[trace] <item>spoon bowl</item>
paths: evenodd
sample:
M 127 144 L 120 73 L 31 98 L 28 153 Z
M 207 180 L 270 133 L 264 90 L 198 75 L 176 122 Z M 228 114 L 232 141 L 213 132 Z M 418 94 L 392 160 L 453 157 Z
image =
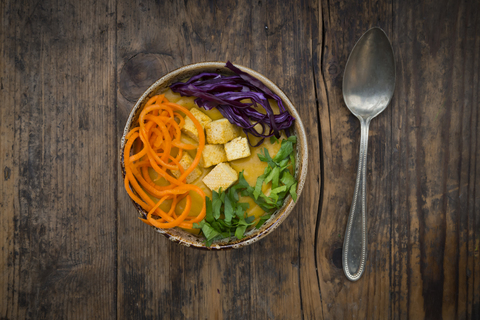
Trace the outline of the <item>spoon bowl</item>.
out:
M 343 95 L 345 103 L 351 112 L 358 117 L 366 119 L 375 117 L 385 109 L 390 102 L 395 88 L 395 65 L 393 51 L 391 44 L 384 31 L 379 28 L 372 28 L 364 34 L 356 44 L 346 64 L 343 82 Z
M 346 65 L 343 81 L 343 95 L 347 108 L 360 120 L 361 128 L 361 134 L 358 169 L 354 195 L 346 229 L 343 248 L 343 267 L 346 277 L 353 282 L 360 279 L 365 267 L 367 252 L 366 221 L 366 167 L 368 140 L 368 133 L 370 121 L 384 110 L 390 102 L 394 92 L 395 84 L 395 64 L 393 50 L 390 42 L 384 31 L 379 28 L 371 28 L 357 42 L 352 51 Z

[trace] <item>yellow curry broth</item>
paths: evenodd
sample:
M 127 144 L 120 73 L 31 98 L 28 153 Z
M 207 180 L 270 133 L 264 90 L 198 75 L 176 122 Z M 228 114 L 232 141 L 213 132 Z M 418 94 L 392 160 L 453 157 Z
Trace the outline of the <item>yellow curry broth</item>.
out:
M 262 175 L 268 164 L 259 160 L 257 154 L 262 153 L 265 147 L 273 158 L 281 147 L 281 143 L 271 143 L 268 137 L 259 147 L 251 147 L 251 156 L 233 161 L 229 162 L 232 168 L 239 173 L 243 171 L 245 179 L 251 186 L 255 186 L 257 178 Z M 194 101 L 196 97 L 182 97 L 179 93 L 174 93 L 169 89 L 164 92 L 166 98 L 170 101 L 178 104 L 188 109 L 193 107 L 197 107 Z M 265 212 L 249 197 L 240 197 L 239 202 L 249 203 L 250 207 L 246 211 L 248 216 L 254 216 L 258 220 Z M 200 212 L 203 206 L 203 197 L 192 191 L 190 192 L 192 203 L 191 210 L 189 215 L 193 216 L 197 216 Z M 202 180 L 214 167 L 206 168 L 199 166 L 197 167 L 202 171 L 202 175 L 192 183 L 202 189 L 210 199 L 212 196 L 212 191 L 204 184 Z M 161 177 L 151 168 L 149 168 L 149 174 L 152 180 L 159 186 L 165 186 L 169 184 L 165 179 Z M 202 111 L 214 120 L 222 119 L 223 117 L 217 109 L 207 110 L 202 109 Z M 174 212 L 178 215 L 182 213 L 186 205 L 186 199 L 182 199 L 177 205 Z M 171 209 L 172 200 L 168 200 L 160 205 L 161 210 L 167 212 Z M 197 144 L 194 140 L 182 133 L 181 139 L 182 143 Z M 274 100 L 269 100 L 275 113 L 279 113 L 278 106 Z M 268 196 L 271 184 L 263 185 L 262 192 Z M 188 152 L 193 159 L 196 154 L 196 150 L 189 150 Z M 251 137 L 250 138 L 254 144 L 259 141 L 259 138 Z M 199 230 L 195 229 L 187 231 L 197 234 Z M 173 149 L 171 154 L 176 157 L 177 151 Z M 159 199 L 150 196 L 156 203 Z M 261 108 L 259 108 L 260 113 L 265 111 Z M 246 137 L 242 130 L 241 135 Z M 286 137 L 282 134 L 281 140 Z

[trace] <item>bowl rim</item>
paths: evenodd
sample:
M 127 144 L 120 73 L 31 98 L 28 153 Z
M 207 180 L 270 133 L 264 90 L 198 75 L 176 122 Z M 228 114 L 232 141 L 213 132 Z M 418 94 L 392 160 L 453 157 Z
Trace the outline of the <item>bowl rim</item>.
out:
M 292 197 L 288 195 L 282 207 L 276 211 L 269 220 L 267 220 L 261 228 L 252 232 L 252 230 L 242 239 L 234 241 L 230 237 L 228 242 L 219 243 L 215 241 L 209 248 L 195 236 L 177 228 L 167 229 L 160 229 L 153 227 L 156 231 L 173 241 L 185 246 L 208 250 L 221 250 L 239 248 L 253 243 L 263 238 L 277 228 L 290 214 L 295 206 L 299 201 L 306 179 L 308 167 L 308 145 L 304 126 L 299 114 L 291 101 L 283 91 L 272 81 L 261 74 L 247 67 L 236 64 L 234 66 L 258 79 L 271 90 L 281 98 L 288 110 L 296 120 L 294 125 L 297 137 L 296 169 L 297 187 L 297 202 L 293 201 Z M 126 122 L 120 145 L 120 162 L 123 180 L 125 177 L 124 154 L 125 138 L 139 109 L 141 110 L 148 99 L 150 95 L 155 95 L 160 90 L 166 88 L 173 83 L 173 80 L 180 80 L 184 74 L 189 73 L 196 74 L 206 71 L 203 69 L 216 69 L 231 73 L 229 69 L 225 67 L 226 62 L 214 61 L 209 62 L 204 62 L 188 64 L 169 72 L 157 80 L 139 97 L 131 111 Z M 140 215 L 143 215 L 144 210 L 129 196 Z

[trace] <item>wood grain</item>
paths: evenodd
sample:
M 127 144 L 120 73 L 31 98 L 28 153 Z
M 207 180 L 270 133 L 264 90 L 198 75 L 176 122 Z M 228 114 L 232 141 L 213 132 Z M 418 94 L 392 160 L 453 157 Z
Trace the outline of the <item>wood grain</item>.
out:
M 319 110 L 323 153 L 324 181 L 324 192 L 316 246 L 319 269 L 319 276 L 325 317 L 339 319 L 364 318 L 389 319 L 390 287 L 389 245 L 390 235 L 390 199 L 389 194 L 390 184 L 389 174 L 392 170 L 389 166 L 388 151 L 393 149 L 388 138 L 391 129 L 389 117 L 395 105 L 390 106 L 370 124 L 367 172 L 367 212 L 368 256 L 365 273 L 361 279 L 354 283 L 348 281 L 343 274 L 341 256 L 344 234 L 353 194 L 358 162 L 358 152 L 360 139 L 359 122 L 347 109 L 342 98 L 342 86 L 343 72 L 348 56 L 356 42 L 365 31 L 374 26 L 381 26 L 389 35 L 392 8 L 390 3 L 359 2 L 355 4 L 339 1 L 323 2 L 323 19 L 325 26 L 324 42 L 320 52 L 316 54 L 315 69 L 318 74 Z
M 325 83 L 318 84 L 319 92 L 323 92 L 320 105 L 325 179 L 317 256 L 321 264 L 327 264 L 332 255 L 331 248 L 336 246 L 340 249 L 352 194 L 358 151 L 359 123 L 345 108 L 341 94 L 342 71 L 352 46 L 364 31 L 373 26 L 380 26 L 391 36 L 397 63 L 397 86 L 392 104 L 371 124 L 368 157 L 368 208 L 369 254 L 366 275 L 354 285 L 341 276 L 340 265 L 319 270 L 324 307 L 333 318 L 388 318 L 465 319 L 478 317 L 475 294 L 480 289 L 473 278 L 479 262 L 475 258 L 474 247 L 478 234 L 475 223 L 478 219 L 478 212 L 475 208 L 476 173 L 476 149 L 478 98 L 478 70 L 479 51 L 475 49 L 478 42 L 478 4 L 471 2 L 408 2 L 379 3 L 371 2 L 346 7 L 345 1 L 324 2 L 325 40 L 322 58 L 317 60 Z
M 115 255 L 116 239 L 115 216 L 115 178 L 116 153 L 114 96 L 115 90 L 114 75 L 115 29 L 114 3 L 93 1 L 62 3 L 44 1 L 36 2 L 2 2 L 3 14 L 9 19 L 4 22 L 2 16 L 2 66 L 2 133 L 2 169 L 5 173 L 2 179 L 2 257 L 2 280 L 0 306 L 2 318 L 54 319 L 109 318 L 115 311 Z M 92 15 L 90 10 L 95 10 L 98 14 Z
M 480 4 L 476 1 L 378 1 L 308 0 L 279 2 L 268 0 L 187 1 L 111 0 L 17 2 L 8 0 L 0 1 L 0 319 L 400 319 L 480 319 L 480 113 Z M 275 82 L 289 96 L 302 117 L 309 139 L 309 176 L 297 207 L 279 229 L 259 242 L 242 249 L 223 252 L 197 251 L 172 243 L 140 222 L 124 188 L 118 162 L 119 142 L 126 119 L 137 98 L 158 78 L 174 69 L 193 62 L 226 60 L 255 69 Z M 344 65 L 356 41 L 368 28 L 380 25 L 392 40 L 397 66 L 397 84 L 392 104 L 370 124 L 367 173 L 368 203 L 368 262 L 364 276 L 355 284 L 344 278 L 341 257 L 344 232 L 354 190 L 360 134 L 358 121 L 345 107 L 341 90 Z
M 285 10 L 283 5 L 259 2 L 247 3 L 224 2 L 220 5 L 206 2 L 194 7 L 178 3 L 173 6 L 152 3 L 143 7 L 119 6 L 119 21 L 118 42 L 121 49 L 118 53 L 118 66 L 119 84 L 118 99 L 123 118 L 117 131 L 122 133 L 127 114 L 133 105 L 132 97 L 138 90 L 137 98 L 148 85 L 148 81 L 142 77 L 149 77 L 151 83 L 167 72 L 185 64 L 202 61 L 231 61 L 254 69 L 266 75 L 281 87 L 297 106 L 308 122 L 311 151 L 314 155 L 310 164 L 311 175 L 302 198 L 307 199 L 278 230 L 261 242 L 240 250 L 224 252 L 202 252 L 172 244 L 137 221 L 135 212 L 123 189 L 123 183 L 119 181 L 119 197 L 121 203 L 119 233 L 125 236 L 125 241 L 119 241 L 119 316 L 127 318 L 153 318 L 160 313 L 170 318 L 198 319 L 223 318 L 235 319 L 248 318 L 301 318 L 306 311 L 313 319 L 321 316 L 313 247 L 310 242 L 302 242 L 300 236 L 314 239 L 314 230 L 319 193 L 319 167 L 314 161 L 318 156 L 318 133 L 316 117 L 308 119 L 309 110 L 315 110 L 315 98 L 313 76 L 309 63 L 311 48 L 298 46 L 298 37 L 308 43 L 310 29 L 309 21 L 294 20 L 286 14 L 291 11 L 297 16 L 307 15 L 308 9 L 306 2 L 299 6 L 291 4 L 289 10 Z M 128 303 L 133 297 L 123 289 L 130 283 L 135 283 L 146 299 L 139 296 L 136 290 L 132 291 L 138 303 Z M 147 24 L 154 19 L 170 22 L 153 26 L 141 25 L 129 25 L 130 20 Z M 138 28 L 149 28 L 150 32 L 138 37 Z M 143 244 L 154 244 L 153 249 Z M 288 63 L 295 60 L 296 64 Z
M 18 207 L 18 199 L 13 198 L 17 187 L 18 167 L 18 146 L 17 149 L 14 142 L 15 132 L 15 115 L 14 108 L 8 108 L 3 106 L 15 106 L 14 96 L 15 78 L 15 64 L 10 63 L 15 53 L 10 51 L 14 43 L 12 39 L 15 33 L 14 20 L 8 13 L 11 9 L 10 4 L 0 3 L 0 10 L 1 19 L 0 30 L 0 73 L 0 116 L 0 168 L 2 173 L 0 187 L 0 236 L 1 245 L 0 258 L 0 316 L 6 318 L 15 316 L 16 312 L 12 310 L 17 305 L 18 297 L 18 276 L 19 266 L 14 263 L 15 259 L 15 207 Z

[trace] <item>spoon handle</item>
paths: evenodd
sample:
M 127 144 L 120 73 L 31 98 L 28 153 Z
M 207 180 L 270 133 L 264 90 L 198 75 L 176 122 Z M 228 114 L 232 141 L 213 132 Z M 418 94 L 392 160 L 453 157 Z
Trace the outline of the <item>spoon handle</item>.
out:
M 359 157 L 358 168 L 354 195 L 351 207 L 346 230 L 343 247 L 343 269 L 347 278 L 352 281 L 357 281 L 363 273 L 365 266 L 367 252 L 366 221 L 366 170 L 369 126 L 371 120 L 360 119 L 361 127 L 361 135 Z

